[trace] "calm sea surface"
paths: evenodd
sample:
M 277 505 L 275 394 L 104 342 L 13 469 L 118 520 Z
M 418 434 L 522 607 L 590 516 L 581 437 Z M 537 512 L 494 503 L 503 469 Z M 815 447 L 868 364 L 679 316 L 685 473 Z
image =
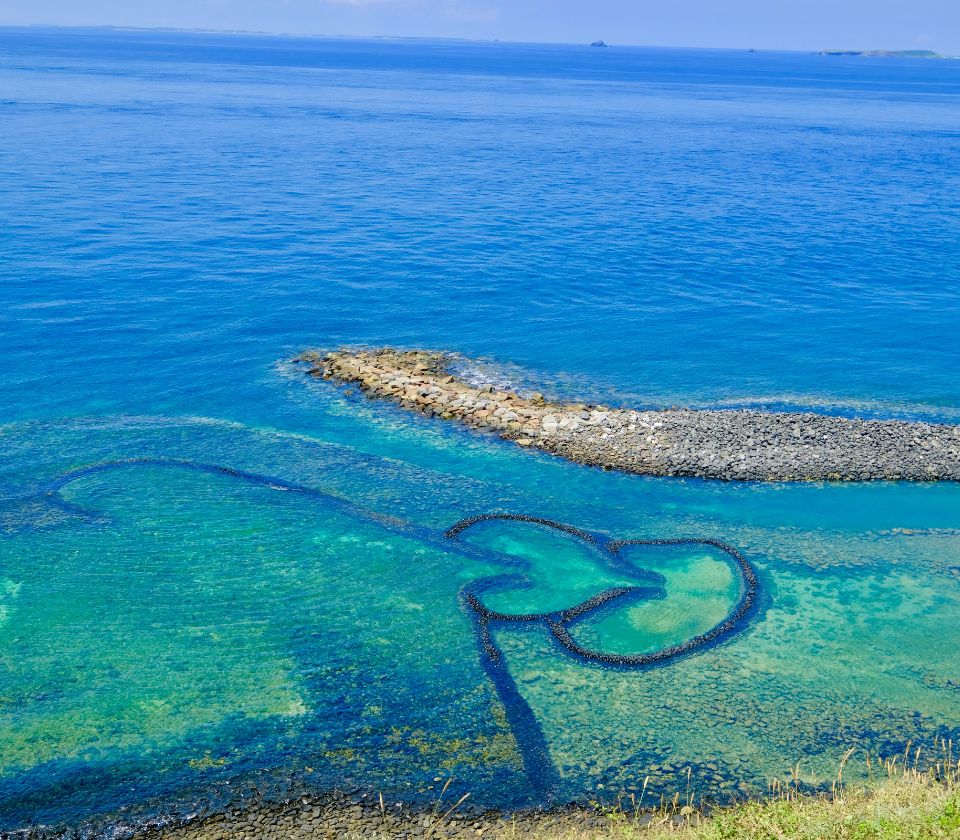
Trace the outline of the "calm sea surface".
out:
M 122 822 L 256 790 L 384 791 L 394 802 L 432 801 L 447 777 L 482 806 L 510 807 L 635 793 L 648 774 L 653 797 L 687 788 L 716 799 L 757 791 L 798 764 L 804 784 L 827 785 L 849 746 L 883 756 L 960 737 L 960 486 L 741 485 L 631 477 L 585 469 L 381 405 L 304 377 L 289 360 L 304 347 L 381 344 L 449 349 L 485 359 L 471 374 L 570 396 L 636 405 L 749 406 L 960 423 L 960 62 L 835 58 L 799 54 L 0 28 L 0 829 L 110 815 Z M 759 572 L 759 605 L 729 640 L 654 670 L 609 669 L 574 657 L 551 640 L 544 622 L 493 626 L 490 638 L 503 655 L 494 667 L 460 597 L 462 587 L 500 575 L 486 603 L 509 615 L 563 610 L 625 580 L 604 556 L 578 537 L 527 523 L 493 523 L 469 531 L 467 551 L 441 535 L 460 518 L 495 511 L 547 517 L 614 538 L 713 538 L 737 547 Z M 722 553 L 703 545 L 670 550 L 633 546 L 628 563 L 661 574 L 662 597 L 590 613 L 569 630 L 580 644 L 613 654 L 654 652 L 702 634 L 734 609 L 741 583 Z M 83 465 L 158 458 L 65 476 Z

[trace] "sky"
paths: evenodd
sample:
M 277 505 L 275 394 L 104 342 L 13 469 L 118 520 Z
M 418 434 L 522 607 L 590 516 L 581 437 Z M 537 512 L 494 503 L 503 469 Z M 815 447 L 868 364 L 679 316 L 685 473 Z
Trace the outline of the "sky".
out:
M 240 30 L 325 35 L 427 36 L 520 41 L 583 43 L 600 39 L 612 44 L 773 49 L 930 49 L 952 55 L 960 55 L 960 0 L 82 0 L 0 0 L 0 25 L 102 25 Z

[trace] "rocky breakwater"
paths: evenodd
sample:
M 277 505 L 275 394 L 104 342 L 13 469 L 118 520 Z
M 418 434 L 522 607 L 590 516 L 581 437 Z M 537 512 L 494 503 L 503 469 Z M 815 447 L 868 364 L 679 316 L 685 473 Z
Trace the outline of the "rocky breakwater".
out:
M 475 386 L 452 374 L 449 368 L 456 357 L 446 353 L 388 349 L 306 352 L 297 359 L 311 376 L 357 385 L 366 395 L 395 401 L 405 408 L 492 432 L 523 447 L 534 447 L 579 463 L 645 475 L 772 481 L 960 480 L 960 426 L 886 420 L 863 420 L 804 413 L 773 413 L 744 410 L 634 410 L 586 404 L 548 401 L 540 393 L 520 394 L 513 390 Z

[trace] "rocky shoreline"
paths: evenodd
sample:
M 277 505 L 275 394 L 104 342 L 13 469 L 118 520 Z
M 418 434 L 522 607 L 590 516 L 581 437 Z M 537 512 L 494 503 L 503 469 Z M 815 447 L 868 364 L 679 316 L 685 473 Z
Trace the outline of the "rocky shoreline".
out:
M 199 805 L 189 816 L 161 815 L 138 822 L 120 814 L 75 826 L 35 826 L 9 831 L 0 830 L 0 840 L 91 840 L 104 837 L 113 840 L 308 840 L 344 840 L 348 838 L 371 838 L 375 840 L 489 840 L 508 837 L 512 840 L 534 840 L 546 831 L 564 834 L 609 826 L 616 808 L 569 805 L 509 812 L 481 809 L 471 805 L 468 796 L 440 796 L 434 805 L 404 803 L 371 792 L 360 796 L 355 792 L 303 793 L 267 799 L 254 790 L 250 795 L 226 805 Z M 631 818 L 638 827 L 652 823 L 668 826 L 699 821 L 705 815 L 701 810 L 689 815 L 668 803 L 656 810 L 630 811 Z
M 438 352 L 382 348 L 370 350 L 308 351 L 296 358 L 312 376 L 356 385 L 369 396 L 394 401 L 404 408 L 492 432 L 523 447 L 534 447 L 582 464 L 653 476 L 684 476 L 723 480 L 776 481 L 960 480 L 960 426 L 888 420 L 863 420 L 804 413 L 774 413 L 746 410 L 696 410 L 690 409 L 634 410 L 586 404 L 551 402 L 538 393 L 522 395 L 513 390 L 471 384 L 449 372 L 454 355 Z
M 482 837 L 486 840 L 507 836 L 514 840 L 539 837 L 546 830 L 578 831 L 609 825 L 609 817 L 599 812 L 578 808 L 544 811 L 529 811 L 506 815 L 493 812 L 468 812 L 456 807 L 456 798 L 433 809 L 419 811 L 374 797 L 363 804 L 339 793 L 320 798 L 302 797 L 283 803 L 266 804 L 254 803 L 201 817 L 181 824 L 146 830 L 135 834 L 135 840 L 272 840 L 372 838 L 398 840 L 475 840 Z M 675 821 L 671 815 L 657 814 L 656 819 L 661 822 Z M 638 817 L 640 824 L 655 818 L 653 814 Z

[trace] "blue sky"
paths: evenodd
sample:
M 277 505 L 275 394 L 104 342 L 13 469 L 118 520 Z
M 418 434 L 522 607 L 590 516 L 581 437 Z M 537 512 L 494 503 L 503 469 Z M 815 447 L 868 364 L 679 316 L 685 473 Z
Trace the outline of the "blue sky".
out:
M 930 49 L 960 55 L 960 0 L 83 0 L 0 0 L 0 24 L 114 25 L 257 30 L 277 32 L 341 35 L 433 36 L 532 41 L 584 42 L 599 39 L 623 44 L 788 49 L 853 48 Z

